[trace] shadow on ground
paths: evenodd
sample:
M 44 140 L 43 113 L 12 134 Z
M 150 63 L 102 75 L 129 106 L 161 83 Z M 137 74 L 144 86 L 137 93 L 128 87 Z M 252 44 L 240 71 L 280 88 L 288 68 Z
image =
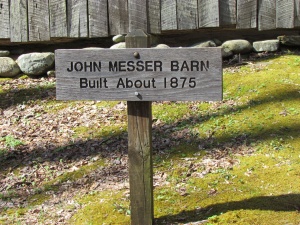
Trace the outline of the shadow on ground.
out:
M 195 222 L 207 219 L 212 216 L 217 215 L 231 211 L 242 210 L 250 210 L 277 211 L 283 211 L 292 212 L 290 211 L 300 212 L 300 194 L 286 194 L 288 195 L 270 196 L 264 196 L 256 197 L 239 201 L 235 201 L 223 203 L 219 204 L 211 205 L 205 208 L 202 208 L 190 211 L 183 211 L 176 215 L 169 215 L 162 217 L 156 219 L 156 224 L 175 224 L 181 222 L 187 223 L 190 222 Z
M 101 137 L 101 139 L 91 139 L 87 141 L 79 140 L 65 146 L 58 146 L 48 144 L 48 146 L 26 151 L 27 146 L 24 145 L 12 150 L 4 157 L 0 158 L 0 171 L 4 171 L 10 168 L 10 170 L 32 162 L 36 162 L 38 157 L 38 162 L 67 160 L 65 161 L 74 161 L 83 159 L 89 156 L 100 155 L 104 157 L 110 157 L 111 153 L 120 152 L 118 153 L 127 154 L 127 132 L 117 132 L 106 137 Z M 170 135 L 169 139 L 175 139 L 179 137 L 172 137 L 172 132 L 185 129 L 187 127 L 192 127 L 209 120 L 212 116 L 216 118 L 236 113 L 237 112 L 241 113 L 251 107 L 260 106 L 274 102 L 286 102 L 300 99 L 298 90 L 277 90 L 276 93 L 270 93 L 266 96 L 260 96 L 255 99 L 250 100 L 248 103 L 227 108 L 218 109 L 212 113 L 207 112 L 200 115 L 186 118 L 165 127 L 153 126 L 153 135 L 158 143 L 162 142 L 162 145 L 154 145 L 154 153 L 168 149 L 172 146 L 163 143 L 163 139 Z M 175 141 L 185 142 L 198 144 L 199 143 L 207 149 L 214 147 L 218 147 L 222 148 L 222 145 L 241 144 L 250 144 L 251 142 L 262 141 L 274 137 L 274 135 L 278 138 L 287 137 L 293 134 L 300 134 L 300 124 L 296 123 L 288 127 L 283 124 L 275 123 L 261 131 L 246 133 L 249 131 L 242 131 L 238 134 L 229 135 L 221 137 L 222 141 L 212 138 L 200 139 L 196 136 L 184 136 Z M 42 88 L 24 89 L 16 91 L 18 96 L 24 96 L 25 99 L 20 99 L 12 95 L 9 101 L 13 101 L 9 103 L 1 102 L 1 108 L 4 104 L 4 109 L 13 105 L 38 99 L 55 99 L 55 86 L 48 88 Z M 1 93 L 0 98 L 6 99 L 7 93 Z M 237 141 L 242 135 L 244 140 Z M 273 96 L 271 99 L 269 96 Z
M 21 104 L 25 104 L 32 101 L 54 99 L 55 91 L 55 87 L 33 87 L 31 88 L 20 88 L 22 89 L 15 88 L 9 91 L 0 92 L 0 100 L 1 98 L 0 105 L 0 109 L 4 110 L 12 106 L 20 105 Z

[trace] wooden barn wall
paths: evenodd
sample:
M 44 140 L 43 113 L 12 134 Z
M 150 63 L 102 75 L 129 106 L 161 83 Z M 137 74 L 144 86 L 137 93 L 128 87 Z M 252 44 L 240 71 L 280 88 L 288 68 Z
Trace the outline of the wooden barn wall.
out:
M 83 38 L 106 37 L 113 35 L 127 33 L 134 29 L 142 29 L 150 33 L 155 34 L 166 33 L 170 31 L 195 30 L 203 28 L 218 28 L 249 29 L 256 29 L 260 31 L 278 29 L 294 29 L 300 27 L 300 0 L 0 0 L 0 39 L 10 39 L 11 42 L 38 42 L 48 41 L 52 38 Z

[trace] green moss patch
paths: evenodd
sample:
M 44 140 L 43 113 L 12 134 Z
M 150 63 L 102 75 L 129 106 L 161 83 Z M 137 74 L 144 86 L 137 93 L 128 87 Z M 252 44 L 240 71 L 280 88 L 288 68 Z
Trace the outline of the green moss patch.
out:
M 79 225 L 83 225 L 87 224 L 91 225 L 102 224 L 112 225 L 116 224 L 125 225 L 130 224 L 130 217 L 129 200 L 124 197 L 124 193 L 119 191 L 105 191 L 101 192 L 96 192 L 79 199 L 79 203 L 83 205 L 83 209 L 79 210 L 79 212 L 71 219 L 70 224 Z

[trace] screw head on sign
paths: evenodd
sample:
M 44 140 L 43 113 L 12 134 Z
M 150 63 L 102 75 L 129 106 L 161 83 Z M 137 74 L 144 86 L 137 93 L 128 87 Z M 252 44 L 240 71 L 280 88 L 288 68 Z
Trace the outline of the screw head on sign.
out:
M 135 92 L 135 96 L 139 96 L 140 95 L 139 92 Z
M 134 52 L 134 54 L 133 54 L 135 58 L 139 59 L 140 58 L 140 54 L 138 52 Z

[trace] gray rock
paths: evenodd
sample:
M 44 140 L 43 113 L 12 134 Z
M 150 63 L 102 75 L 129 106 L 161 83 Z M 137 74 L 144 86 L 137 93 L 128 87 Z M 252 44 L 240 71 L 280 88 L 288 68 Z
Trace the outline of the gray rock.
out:
M 109 48 L 111 49 L 121 49 L 126 48 L 126 46 L 125 42 L 119 42 L 121 43 L 114 44 L 114 45 Z
M 47 71 L 47 76 L 50 77 L 56 77 L 56 72 L 53 70 L 49 70 L 51 71 Z
M 221 46 L 221 50 L 222 58 L 232 57 L 231 56 L 235 54 L 230 50 L 227 48 L 222 48 Z
M 252 46 L 250 42 L 246 40 L 238 39 L 236 40 L 230 40 L 223 43 L 222 46 L 224 52 L 229 53 L 230 51 L 234 54 L 243 54 L 248 53 L 252 51 Z
M 212 39 L 217 46 L 221 46 L 222 45 L 222 41 L 221 41 L 218 39 Z
M 159 44 L 152 47 L 154 48 L 163 49 L 167 48 L 171 48 L 167 45 L 165 44 Z
M 280 36 L 276 38 L 280 41 L 281 44 L 291 46 L 300 46 L 300 36 L 296 35 L 292 36 Z
M 0 57 L 5 57 L 10 55 L 10 52 L 6 50 L 0 50 Z
M 217 46 L 215 42 L 211 40 L 207 40 L 209 41 L 200 42 L 195 44 L 190 47 L 195 48 L 211 47 L 215 47 Z
M 117 43 L 124 42 L 125 42 L 125 36 L 124 36 L 120 34 L 118 35 L 117 35 L 112 38 L 113 42 Z
M 0 60 L 0 77 L 13 77 L 19 74 L 21 71 L 19 67 L 16 62 L 12 59 L 8 57 L 1 57 Z
M 18 57 L 17 62 L 22 72 L 28 75 L 36 76 L 44 74 L 54 66 L 54 53 L 49 52 L 47 53 L 34 53 L 24 54 Z
M 273 52 L 278 50 L 279 48 L 279 40 L 264 40 L 266 41 L 261 41 L 253 42 L 253 47 L 254 51 L 259 52 Z

